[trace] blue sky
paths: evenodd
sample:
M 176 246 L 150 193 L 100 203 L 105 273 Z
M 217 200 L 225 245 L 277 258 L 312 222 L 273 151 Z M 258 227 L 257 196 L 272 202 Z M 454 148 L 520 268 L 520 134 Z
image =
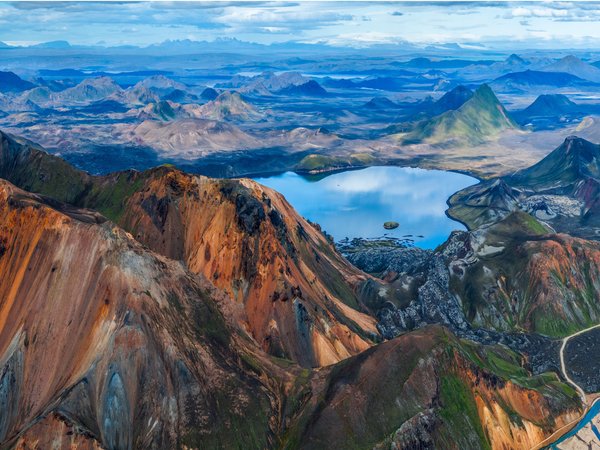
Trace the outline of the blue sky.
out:
M 422 44 L 446 42 L 458 42 L 477 46 L 500 47 L 504 45 L 555 48 L 581 47 L 597 48 L 600 41 L 600 3 L 596 2 L 364 2 L 355 1 L 311 2 L 279 1 L 270 2 L 0 2 L 0 41 L 20 45 L 26 45 L 55 40 L 67 40 L 73 44 L 148 45 L 170 39 L 212 40 L 216 38 L 235 38 L 247 41 L 265 43 L 290 41 L 315 42 L 361 47 L 379 43 L 390 43 L 406 41 Z

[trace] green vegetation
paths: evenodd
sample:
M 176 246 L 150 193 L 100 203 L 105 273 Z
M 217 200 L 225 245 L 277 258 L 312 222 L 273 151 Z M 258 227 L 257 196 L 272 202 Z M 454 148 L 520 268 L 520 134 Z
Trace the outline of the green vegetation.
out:
M 442 436 L 447 435 L 452 443 L 459 444 L 457 448 L 470 448 L 491 449 L 490 444 L 485 435 L 479 418 L 475 401 L 472 393 L 468 385 L 454 374 L 449 374 L 442 377 L 440 381 L 440 394 L 442 407 L 439 413 L 444 422 Z
M 463 104 L 459 109 L 447 111 L 436 117 L 420 122 L 414 130 L 401 137 L 406 144 L 423 142 L 434 143 L 443 143 L 449 141 L 456 141 L 472 145 L 479 144 L 498 134 L 501 130 L 518 128 L 518 126 L 500 103 L 489 86 L 483 84 L 474 94 L 472 98 Z
M 127 201 L 133 194 L 141 189 L 147 177 L 147 173 L 127 172 L 122 172 L 104 182 L 97 182 L 101 180 L 96 180 L 87 194 L 81 200 L 83 206 L 95 209 L 117 224 L 119 222 L 124 212 Z
M 341 168 L 360 167 L 366 166 L 373 163 L 375 160 L 373 156 L 367 153 L 356 153 L 346 157 L 338 156 L 331 156 L 319 154 L 314 154 L 308 155 L 301 160 L 296 167 L 296 170 L 309 172 L 316 171 L 332 170 Z

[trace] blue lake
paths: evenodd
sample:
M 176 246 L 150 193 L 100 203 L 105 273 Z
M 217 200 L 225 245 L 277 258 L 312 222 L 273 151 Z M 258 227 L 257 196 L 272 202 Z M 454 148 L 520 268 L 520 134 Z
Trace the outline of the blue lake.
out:
M 337 241 L 347 238 L 372 238 L 386 236 L 399 238 L 412 237 L 416 245 L 423 248 L 433 248 L 446 240 L 451 231 L 465 228 L 445 215 L 447 199 L 454 193 L 479 181 L 475 178 L 462 174 L 450 172 L 401 167 L 372 167 L 363 169 L 336 173 L 323 177 L 299 175 L 291 171 L 275 176 L 256 178 L 258 182 L 281 192 L 300 214 L 311 221 L 317 223 Z M 399 227 L 393 230 L 385 230 L 382 224 L 387 221 L 399 222 Z

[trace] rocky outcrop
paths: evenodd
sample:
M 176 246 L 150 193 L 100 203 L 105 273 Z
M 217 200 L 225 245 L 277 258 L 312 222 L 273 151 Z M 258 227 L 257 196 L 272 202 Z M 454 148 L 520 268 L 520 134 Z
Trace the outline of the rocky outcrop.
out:
M 263 348 L 272 354 L 295 360 L 306 366 L 331 364 L 368 348 L 377 336 L 374 319 L 364 313 L 352 286 L 367 278 L 343 259 L 320 231 L 300 217 L 280 195 L 249 180 L 218 180 L 192 176 L 174 170 L 162 169 L 153 173 L 146 184 L 127 201 L 126 212 L 119 223 L 140 241 L 154 250 L 171 258 L 182 260 L 194 273 L 202 273 L 217 286 L 225 290 L 243 311 L 240 319 Z M 301 305 L 302 321 L 298 322 L 298 309 Z

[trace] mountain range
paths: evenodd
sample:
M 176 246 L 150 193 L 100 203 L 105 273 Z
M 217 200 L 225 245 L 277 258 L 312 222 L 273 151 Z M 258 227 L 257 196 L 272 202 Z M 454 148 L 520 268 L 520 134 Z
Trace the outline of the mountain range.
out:
M 0 445 L 23 448 L 47 443 L 64 448 L 168 448 L 180 446 L 199 448 L 334 448 L 392 446 L 403 448 L 500 448 L 516 441 L 530 448 L 582 412 L 577 393 L 548 373 L 535 375 L 523 367 L 519 355 L 507 347 L 456 338 L 452 326 L 426 326 L 383 343 L 372 308 L 384 302 L 385 283 L 361 272 L 340 255 L 318 227 L 301 218 L 281 195 L 250 180 L 220 180 L 186 174 L 169 166 L 143 172 L 129 171 L 97 177 L 81 172 L 27 140 L 4 134 L 0 135 L 0 178 L 0 225 L 0 292 L 5 301 L 0 304 L 0 352 L 3 364 L 0 391 L 5 406 L 0 431 Z M 430 288 L 422 287 L 419 299 Z

